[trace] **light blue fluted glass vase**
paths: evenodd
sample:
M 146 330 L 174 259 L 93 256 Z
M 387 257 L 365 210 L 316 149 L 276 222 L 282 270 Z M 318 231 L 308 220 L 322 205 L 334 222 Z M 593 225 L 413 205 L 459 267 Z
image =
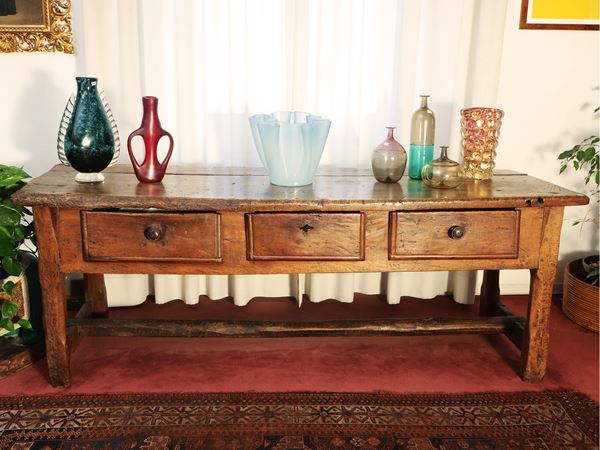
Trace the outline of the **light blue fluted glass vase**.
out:
M 249 120 L 255 145 L 261 160 L 267 171 L 272 184 L 282 186 L 302 186 L 311 184 L 321 158 L 331 124 L 331 120 L 301 112 L 291 111 L 282 111 L 269 114 L 252 115 Z

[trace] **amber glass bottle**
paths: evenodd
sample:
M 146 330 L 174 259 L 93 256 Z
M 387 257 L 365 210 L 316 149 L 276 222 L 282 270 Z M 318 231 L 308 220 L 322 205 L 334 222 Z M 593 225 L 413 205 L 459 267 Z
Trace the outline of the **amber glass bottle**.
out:
M 422 181 L 427 185 L 434 188 L 443 189 L 450 189 L 459 186 L 463 181 L 459 163 L 448 158 L 447 152 L 449 147 L 445 146 L 441 146 L 441 154 L 440 158 L 434 160 L 430 163 L 425 165 L 422 170 Z

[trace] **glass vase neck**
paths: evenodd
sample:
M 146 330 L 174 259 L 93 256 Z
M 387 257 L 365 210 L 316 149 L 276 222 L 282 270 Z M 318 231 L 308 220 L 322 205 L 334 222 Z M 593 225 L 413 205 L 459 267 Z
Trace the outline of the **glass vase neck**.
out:
M 157 107 L 158 103 L 158 98 L 153 96 L 144 96 L 142 99 L 143 106 L 143 110 L 142 127 L 149 129 L 161 129 L 161 124 L 159 119 Z
M 387 132 L 387 138 L 389 139 L 393 139 L 394 137 L 394 131 L 395 127 L 386 127 L 388 131 Z
M 428 108 L 428 99 L 429 95 L 421 95 L 421 108 Z
M 78 90 L 89 90 L 95 88 L 97 85 L 97 78 L 89 77 L 76 77 L 77 87 L 78 85 Z
M 146 109 L 156 109 L 157 107 L 158 102 L 158 98 L 153 96 L 145 96 L 142 98 L 143 108 Z

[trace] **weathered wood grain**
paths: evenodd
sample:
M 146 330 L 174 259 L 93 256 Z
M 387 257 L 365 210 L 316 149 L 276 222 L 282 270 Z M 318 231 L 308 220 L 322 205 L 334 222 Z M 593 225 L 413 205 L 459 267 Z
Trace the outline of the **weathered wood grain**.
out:
M 207 320 L 188 320 L 168 321 L 157 319 L 74 319 L 68 323 L 77 327 L 82 335 L 105 336 L 185 337 L 295 337 L 318 336 L 361 336 L 439 334 L 455 334 L 459 333 L 480 334 L 502 333 L 514 322 L 524 322 L 525 318 L 517 316 L 504 316 L 484 318 L 471 317 L 463 318 L 417 318 L 308 322 L 231 321 Z
M 82 337 L 83 337 L 78 327 L 77 326 L 73 326 L 67 325 L 67 338 L 69 355 L 72 355 L 76 350 L 81 341 Z M 85 318 L 84 317 L 83 313 L 81 318 L 78 313 L 77 318 L 81 319 Z M 94 319 L 97 320 L 109 320 L 107 319 Z
M 313 185 L 294 188 L 279 187 L 270 184 L 267 176 L 211 175 L 166 175 L 162 183 L 156 184 L 139 183 L 130 173 L 108 172 L 104 183 L 79 184 L 75 182 L 73 172 L 54 167 L 51 171 L 35 179 L 15 194 L 13 199 L 16 203 L 30 206 L 39 205 L 64 208 L 156 208 L 165 210 L 246 211 L 324 210 L 335 211 L 392 210 L 473 209 L 478 208 L 492 209 L 534 206 L 555 206 L 587 204 L 589 199 L 585 196 L 528 176 L 499 175 L 484 181 L 467 181 L 456 189 L 444 190 L 431 189 L 419 181 L 405 178 L 399 183 L 379 183 L 371 176 L 357 174 L 356 176 L 316 176 Z
M 44 294 L 47 356 L 51 383 L 68 387 L 70 381 L 69 354 L 83 334 L 95 333 L 103 335 L 196 336 L 269 336 L 503 332 L 522 349 L 524 380 L 537 381 L 544 375 L 547 355 L 549 305 L 555 272 L 563 206 L 586 204 L 589 198 L 528 176 L 510 174 L 498 175 L 490 180 L 467 182 L 455 190 L 434 190 L 417 181 L 407 179 L 398 184 L 377 184 L 369 173 L 346 171 L 339 175 L 326 171 L 310 186 L 295 188 L 273 187 L 261 170 L 216 170 L 211 174 L 204 169 L 172 167 L 162 184 L 138 184 L 128 165 L 109 168 L 104 184 L 75 184 L 72 170 L 58 166 L 14 194 L 15 202 L 33 207 L 40 251 L 40 272 Z M 101 273 L 247 274 L 262 273 L 369 272 L 486 269 L 480 318 L 462 319 L 409 319 L 302 324 L 286 323 L 252 323 L 123 321 L 87 317 L 106 314 L 106 295 Z M 533 271 L 527 324 L 507 311 L 498 301 L 498 270 L 519 268 Z M 86 274 L 86 304 L 66 335 L 64 273 L 81 271 Z M 448 236 L 448 228 L 454 225 L 464 226 L 465 236 L 453 241 Z
M 523 349 L 523 339 L 526 322 L 519 322 L 511 323 L 504 332 L 504 333 L 509 340 L 519 349 Z M 491 315 L 498 316 L 511 316 L 515 314 L 505 305 L 501 302 L 498 302 L 495 306 L 494 313 Z
M 522 348 L 523 380 L 530 382 L 540 382 L 545 375 L 549 345 L 549 323 L 553 285 L 556 273 L 560 237 L 564 208 L 560 207 L 554 208 L 545 208 L 543 234 L 540 243 L 540 262 L 537 269 L 531 269 L 531 277 L 530 298 L 527 319 L 527 324 L 524 331 Z
M 101 274 L 84 274 L 84 293 L 86 302 L 80 311 L 81 314 L 84 308 L 88 310 L 91 317 L 108 317 L 108 309 L 106 289 L 104 281 L 104 276 Z
M 365 242 L 365 213 L 252 213 L 246 215 L 246 230 L 247 252 L 248 260 L 364 260 Z
M 483 279 L 480 294 L 480 316 L 491 316 L 495 314 L 500 299 L 499 276 L 499 270 L 484 270 Z
M 70 361 L 67 343 L 66 322 L 65 274 L 60 271 L 59 248 L 56 233 L 56 212 L 47 207 L 37 206 L 33 210 L 39 256 L 39 269 L 40 281 L 43 293 L 43 318 L 45 334 L 46 354 L 50 380 L 53 386 L 70 386 Z
M 220 215 L 216 213 L 160 213 L 93 211 L 82 211 L 81 219 L 84 259 L 91 261 L 141 261 L 145 260 L 162 261 L 204 261 L 221 262 L 221 250 Z
M 80 319 L 92 317 L 92 312 L 91 307 L 89 302 L 84 302 L 77 312 L 76 317 L 76 318 Z
M 390 259 L 451 259 L 472 258 L 482 259 L 499 258 L 517 258 L 520 220 L 518 210 L 496 210 L 492 211 L 461 211 L 397 212 L 391 214 Z M 451 234 L 453 229 L 460 230 L 460 234 L 453 238 Z
M 247 243 L 245 231 L 245 211 L 233 212 L 228 211 L 221 213 L 222 258 L 220 263 L 205 261 L 199 263 L 175 261 L 128 261 L 87 261 L 83 258 L 82 237 L 79 210 L 63 209 L 59 210 L 60 222 L 61 269 L 66 272 L 101 273 L 131 273 L 232 274 L 299 273 L 368 272 L 468 270 L 485 269 L 526 269 L 537 267 L 543 214 L 543 208 L 525 208 L 520 211 L 520 234 L 527 237 L 519 240 L 518 258 L 504 258 L 481 260 L 476 257 L 464 258 L 397 260 L 389 260 L 388 249 L 389 221 L 389 211 L 365 211 L 365 242 L 364 259 L 360 261 L 329 261 L 325 260 L 285 261 L 250 261 L 247 257 Z

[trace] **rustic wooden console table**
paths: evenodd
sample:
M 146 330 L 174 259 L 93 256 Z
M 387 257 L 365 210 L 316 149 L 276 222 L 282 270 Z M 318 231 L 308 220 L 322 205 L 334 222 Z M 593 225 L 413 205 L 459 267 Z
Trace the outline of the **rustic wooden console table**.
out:
M 528 176 L 514 173 L 502 173 L 487 181 L 471 181 L 454 190 L 433 190 L 418 181 L 403 179 L 400 184 L 378 184 L 368 172 L 345 171 L 317 176 L 312 186 L 289 188 L 272 186 L 262 170 L 242 169 L 205 170 L 189 167 L 173 167 L 161 184 L 139 184 L 128 166 L 118 165 L 107 171 L 104 184 L 77 184 L 71 169 L 59 166 L 31 182 L 12 197 L 16 203 L 33 207 L 39 250 L 49 375 L 52 385 L 70 385 L 70 354 L 81 335 L 220 336 L 268 336 L 448 333 L 505 333 L 522 351 L 522 379 L 535 383 L 543 378 L 546 368 L 549 334 L 548 323 L 564 206 L 586 204 L 589 198 Z M 107 320 L 107 310 L 103 273 L 225 274 L 468 270 L 484 269 L 480 317 L 457 319 L 395 319 L 372 321 L 345 321 L 311 323 L 192 321 L 155 321 Z M 515 316 L 499 302 L 499 273 L 500 269 L 531 269 L 531 286 L 527 319 Z M 86 288 L 86 303 L 74 321 L 66 321 L 65 273 L 84 272 Z

